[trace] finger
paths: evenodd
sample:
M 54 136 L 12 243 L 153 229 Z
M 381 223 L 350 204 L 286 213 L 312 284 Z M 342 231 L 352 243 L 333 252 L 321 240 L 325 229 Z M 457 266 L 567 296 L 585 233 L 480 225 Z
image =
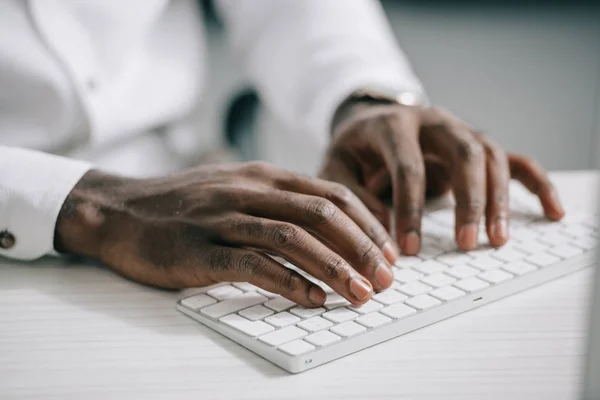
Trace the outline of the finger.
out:
M 376 204 L 378 214 L 384 214 L 389 220 L 389 213 L 383 204 L 374 196 L 367 192 L 359 185 L 354 176 L 345 176 L 338 172 L 337 177 L 342 181 L 348 182 L 353 185 L 352 189 L 342 184 L 319 179 L 300 176 L 290 179 L 286 179 L 280 183 L 279 187 L 285 190 L 325 198 L 332 202 L 358 225 L 358 226 L 382 251 L 387 260 L 391 263 L 395 262 L 399 255 L 397 248 L 387 229 L 360 199 L 367 198 L 367 203 Z M 337 171 L 344 171 L 338 167 Z
M 437 158 L 429 155 L 425 155 L 426 187 L 425 197 L 428 199 L 442 196 L 451 190 L 452 186 L 447 167 Z
M 229 216 L 223 220 L 215 221 L 214 227 L 220 234 L 219 239 L 231 245 L 249 247 L 272 253 L 287 260 L 316 278 L 324 282 L 334 290 L 354 304 L 361 304 L 369 300 L 372 294 L 372 287 L 368 280 L 357 272 L 342 258 L 299 226 L 290 223 L 238 214 Z
M 378 291 L 387 288 L 393 283 L 393 273 L 390 266 L 382 252 L 372 240 L 359 228 L 357 224 L 332 202 L 324 198 L 274 189 L 270 191 L 261 190 L 253 193 L 247 197 L 245 212 L 252 215 L 291 223 L 300 226 L 311 233 L 316 235 L 331 249 L 345 260 L 359 273 L 366 277 Z
M 424 163 L 418 139 L 418 120 L 409 118 L 392 119 L 389 133 L 382 134 L 380 146 L 383 158 L 391 177 L 393 205 L 397 240 L 403 253 L 407 255 L 413 255 L 419 252 L 420 244 L 421 220 L 423 212 L 425 185 L 425 176 Z
M 210 250 L 206 252 L 203 260 L 213 280 L 218 282 L 222 281 L 233 282 L 248 282 L 270 292 L 276 293 L 296 303 L 306 307 L 319 307 L 325 302 L 326 294 L 322 288 L 303 277 L 297 272 L 285 267 L 261 252 L 225 246 L 215 245 Z
M 456 201 L 455 220 L 455 232 L 457 244 L 464 250 L 471 250 L 477 246 L 477 240 L 479 223 L 483 215 L 486 203 L 486 169 L 484 148 L 465 125 L 454 120 L 445 113 L 431 108 L 428 112 L 436 113 L 435 118 L 440 119 L 433 124 L 433 128 L 425 130 L 421 138 L 424 149 L 427 153 L 434 153 L 450 166 L 450 172 L 453 190 Z
M 479 139 L 485 147 L 486 157 L 487 191 L 486 216 L 486 229 L 490 244 L 495 247 L 501 246 L 505 244 L 509 238 L 509 217 L 510 213 L 509 202 L 509 191 L 510 171 L 507 156 L 504 151 L 487 138 L 479 135 Z
M 541 203 L 545 214 L 550 220 L 560 220 L 564 216 L 565 212 L 561 204 L 556 190 L 551 182 L 542 166 L 534 160 L 521 156 L 513 154 L 509 154 L 510 173 L 513 178 L 519 181 L 530 191 L 539 197 Z

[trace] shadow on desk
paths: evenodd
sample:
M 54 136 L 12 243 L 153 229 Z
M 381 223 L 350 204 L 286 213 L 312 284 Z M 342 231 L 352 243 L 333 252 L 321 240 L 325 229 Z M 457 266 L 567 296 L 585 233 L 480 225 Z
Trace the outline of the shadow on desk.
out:
M 39 315 L 40 302 L 46 303 L 52 307 L 46 314 L 49 318 L 58 317 L 64 324 L 65 333 L 78 325 L 95 328 L 98 335 L 90 340 L 110 341 L 111 337 L 120 342 L 124 338 L 119 336 L 119 332 L 126 332 L 129 340 L 136 341 L 135 332 L 140 332 L 140 336 L 147 337 L 148 335 L 139 331 L 150 331 L 152 337 L 160 337 L 159 343 L 168 347 L 170 343 L 184 339 L 191 345 L 212 346 L 218 347 L 237 360 L 241 360 L 266 377 L 288 376 L 289 374 L 234 342 L 180 313 L 175 308 L 176 300 L 192 294 L 199 289 L 168 290 L 146 286 L 121 277 L 108 268 L 96 262 L 64 258 L 49 258 L 27 263 L 0 258 L 0 268 L 3 272 L 4 279 L 0 282 L 0 298 L 2 303 L 33 301 L 30 307 L 35 307 Z M 89 337 L 83 336 L 75 339 L 80 341 Z M 134 329 L 122 329 L 127 325 Z M 71 315 L 74 319 L 69 322 Z M 40 301 L 45 298 L 49 301 Z

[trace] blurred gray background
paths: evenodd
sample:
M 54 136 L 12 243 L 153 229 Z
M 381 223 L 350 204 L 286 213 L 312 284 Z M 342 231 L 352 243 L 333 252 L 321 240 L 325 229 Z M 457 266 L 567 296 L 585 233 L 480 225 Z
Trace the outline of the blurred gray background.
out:
M 600 153 L 600 107 L 600 9 L 592 3 L 561 2 L 544 5 L 517 2 L 508 6 L 498 2 L 466 2 L 450 5 L 446 2 L 426 2 L 382 1 L 401 45 L 423 83 L 432 102 L 447 108 L 486 133 L 508 150 L 529 155 L 539 160 L 549 169 L 583 169 L 600 166 L 595 154 Z M 215 132 L 227 132 L 233 142 L 242 149 L 243 158 L 261 158 L 295 170 L 311 173 L 317 168 L 318 152 L 323 150 L 312 148 L 312 144 L 297 140 L 263 108 L 256 106 L 255 101 L 235 61 L 226 46 L 226 39 L 217 22 L 209 23 L 212 73 L 209 95 L 214 101 L 205 111 L 202 119 L 203 129 Z

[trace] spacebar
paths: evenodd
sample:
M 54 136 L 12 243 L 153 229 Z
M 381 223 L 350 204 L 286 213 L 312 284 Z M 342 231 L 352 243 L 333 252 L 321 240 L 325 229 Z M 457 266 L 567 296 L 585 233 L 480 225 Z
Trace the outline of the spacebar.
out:
M 209 317 L 216 319 L 221 317 L 261 303 L 267 300 L 267 297 L 255 292 L 248 292 L 236 297 L 225 300 L 216 304 L 211 305 L 201 309 L 201 313 Z

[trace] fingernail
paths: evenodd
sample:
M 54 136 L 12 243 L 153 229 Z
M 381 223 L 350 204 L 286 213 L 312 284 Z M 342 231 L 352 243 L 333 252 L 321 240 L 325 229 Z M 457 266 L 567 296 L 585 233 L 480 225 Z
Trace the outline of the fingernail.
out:
M 309 290 L 308 297 L 309 295 L 309 299 L 314 305 L 318 306 L 322 305 L 325 301 L 326 299 L 326 295 L 324 291 L 319 287 L 315 285 L 313 285 Z
M 494 237 L 496 241 L 500 241 L 504 242 L 509 239 L 508 238 L 508 227 L 507 220 L 502 218 L 494 222 L 491 230 Z
M 469 224 L 461 227 L 458 237 L 459 246 L 463 249 L 474 249 L 477 245 L 478 227 L 474 224 Z
M 384 288 L 388 288 L 392 284 L 394 276 L 391 268 L 383 263 L 380 263 L 375 273 L 375 278 L 380 287 Z
M 409 255 L 413 255 L 418 253 L 420 245 L 420 238 L 417 232 L 411 231 L 404 237 L 403 246 L 403 253 Z
M 350 283 L 350 290 L 353 295 L 359 300 L 363 300 L 367 298 L 372 292 L 372 288 L 369 283 L 365 282 L 362 278 L 353 278 Z
M 382 248 L 382 251 L 386 259 L 391 263 L 395 263 L 399 257 L 399 253 L 396 246 L 392 243 L 389 241 L 387 242 L 386 242 Z

